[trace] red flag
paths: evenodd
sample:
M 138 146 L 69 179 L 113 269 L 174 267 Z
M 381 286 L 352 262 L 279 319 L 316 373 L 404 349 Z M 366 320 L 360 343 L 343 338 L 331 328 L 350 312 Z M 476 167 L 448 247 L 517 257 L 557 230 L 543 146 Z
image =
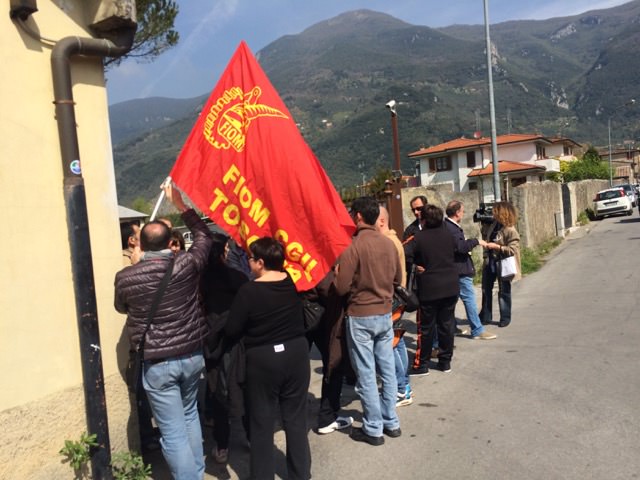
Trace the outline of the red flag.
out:
M 345 207 L 319 162 L 301 136 L 291 115 L 245 43 L 241 43 L 205 105 L 170 174 L 173 180 L 201 210 L 245 247 L 260 237 L 273 236 L 285 244 L 286 258 L 285 266 L 300 291 L 314 287 L 328 272 L 339 254 L 349 245 L 355 227 Z

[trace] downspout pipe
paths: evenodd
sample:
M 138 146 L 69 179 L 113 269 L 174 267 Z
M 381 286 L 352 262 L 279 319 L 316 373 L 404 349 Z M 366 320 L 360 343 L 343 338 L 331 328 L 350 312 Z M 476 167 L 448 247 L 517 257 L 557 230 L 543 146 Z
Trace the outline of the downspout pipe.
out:
M 104 39 L 65 37 L 55 44 L 51 57 L 53 78 L 55 113 L 57 121 L 64 179 L 63 183 L 75 300 L 81 358 L 86 417 L 88 432 L 95 435 L 99 446 L 92 452 L 91 461 L 92 479 L 112 479 L 110 445 L 103 371 L 93 268 L 84 180 L 82 175 L 71 78 L 71 60 L 73 56 L 82 55 L 102 58 L 120 56 L 128 52 L 132 45 L 135 32 L 135 23 L 132 29 L 125 30 L 121 36 L 122 43 Z

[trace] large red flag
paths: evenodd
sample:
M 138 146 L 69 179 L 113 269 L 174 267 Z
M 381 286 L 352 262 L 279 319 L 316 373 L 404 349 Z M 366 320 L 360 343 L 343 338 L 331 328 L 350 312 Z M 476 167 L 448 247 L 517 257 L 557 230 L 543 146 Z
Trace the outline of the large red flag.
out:
M 345 207 L 319 162 L 301 136 L 291 115 L 245 43 L 241 43 L 205 105 L 170 174 L 173 180 L 201 210 L 245 247 L 262 236 L 274 236 L 285 245 L 287 270 L 291 275 L 299 291 L 314 287 L 328 272 L 339 254 L 349 245 L 355 227 Z

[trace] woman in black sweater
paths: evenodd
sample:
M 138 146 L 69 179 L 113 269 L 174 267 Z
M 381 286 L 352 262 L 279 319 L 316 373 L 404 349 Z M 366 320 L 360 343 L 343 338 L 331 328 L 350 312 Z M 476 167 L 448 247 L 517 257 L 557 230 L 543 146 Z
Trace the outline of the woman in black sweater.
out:
M 421 215 L 424 223 L 423 230 L 417 233 L 411 246 L 413 260 L 419 273 L 417 277 L 418 295 L 420 301 L 421 329 L 423 344 L 428 347 L 432 345 L 435 331 L 437 331 L 439 345 L 438 362 L 439 369 L 449 373 L 453 351 L 455 328 L 455 307 L 459 293 L 458 271 L 454 259 L 455 245 L 452 235 L 443 224 L 443 210 L 435 205 L 426 205 Z M 428 364 L 431 352 L 429 348 L 421 349 L 420 366 L 417 370 L 414 366 L 413 373 L 421 375 L 428 374 Z
M 242 286 L 235 297 L 224 333 L 231 339 L 243 340 L 246 351 L 246 377 L 245 394 L 247 399 L 251 436 L 250 446 L 251 456 L 250 466 L 252 479 L 274 479 L 273 434 L 274 426 L 279 410 L 282 416 L 282 425 L 286 435 L 288 479 L 305 480 L 310 478 L 310 452 L 307 434 L 307 395 L 310 378 L 309 350 L 304 328 L 302 304 L 290 276 L 283 270 L 284 260 L 284 248 L 276 239 L 265 237 L 251 243 L 249 264 L 257 279 Z

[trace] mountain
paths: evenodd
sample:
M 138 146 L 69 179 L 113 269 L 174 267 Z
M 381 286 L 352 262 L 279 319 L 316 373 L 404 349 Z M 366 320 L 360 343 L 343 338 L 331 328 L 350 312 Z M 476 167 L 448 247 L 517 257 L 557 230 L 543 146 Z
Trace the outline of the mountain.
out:
M 414 166 L 405 155 L 420 148 L 462 136 L 471 136 L 475 130 L 490 132 L 484 27 L 457 25 L 437 29 L 412 25 L 381 13 L 359 9 L 316 24 L 297 35 L 283 36 L 257 53 L 258 60 L 300 126 L 300 130 L 337 187 L 360 183 L 363 174 L 370 179 L 380 167 L 390 168 L 393 162 L 390 116 L 385 104 L 392 99 L 396 99 L 403 171 L 413 173 Z M 558 132 L 584 143 L 607 144 L 607 121 L 616 108 L 636 96 L 635 84 L 640 68 L 634 57 L 640 37 L 640 0 L 636 0 L 614 8 L 587 12 L 581 15 L 538 21 L 513 21 L 492 25 L 491 34 L 497 132 L 558 134 Z M 167 174 L 194 122 L 205 96 L 187 100 L 136 100 L 128 102 L 128 113 L 121 113 L 122 103 L 111 107 L 112 130 L 118 129 L 114 153 L 120 203 L 127 205 L 136 196 L 152 199 L 162 178 Z M 612 118 L 617 142 L 635 136 L 640 110 L 620 109 Z

